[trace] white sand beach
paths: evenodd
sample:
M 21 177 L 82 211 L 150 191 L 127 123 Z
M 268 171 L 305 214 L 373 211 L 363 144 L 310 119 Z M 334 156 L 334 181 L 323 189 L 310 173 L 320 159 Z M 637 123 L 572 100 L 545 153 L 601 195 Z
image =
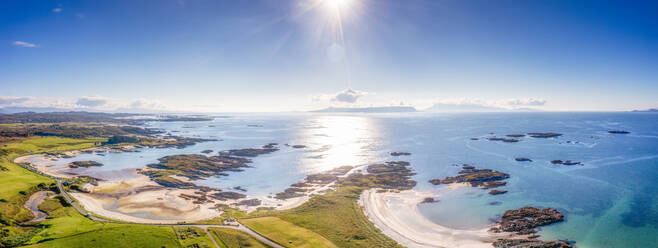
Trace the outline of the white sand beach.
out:
M 488 232 L 489 227 L 477 230 L 458 230 L 439 225 L 430 221 L 420 214 L 417 206 L 425 197 L 437 197 L 429 193 L 419 192 L 412 190 L 402 191 L 398 193 L 390 192 L 379 192 L 375 189 L 371 189 L 363 192 L 360 198 L 359 202 L 363 207 L 365 213 L 368 217 L 383 233 L 392 238 L 404 246 L 412 248 L 421 247 L 491 247 L 491 242 L 497 238 L 503 237 L 504 235 Z

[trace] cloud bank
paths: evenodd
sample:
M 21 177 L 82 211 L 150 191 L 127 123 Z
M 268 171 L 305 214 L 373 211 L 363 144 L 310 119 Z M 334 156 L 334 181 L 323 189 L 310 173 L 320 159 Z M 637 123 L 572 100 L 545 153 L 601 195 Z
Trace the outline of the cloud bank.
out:
M 88 107 L 92 108 L 99 107 L 106 105 L 108 103 L 108 99 L 102 97 L 94 96 L 86 96 L 79 98 L 76 102 L 76 104 L 84 107 Z
M 15 41 L 12 44 L 15 46 L 17 46 L 31 48 L 38 47 L 38 45 L 36 44 L 31 43 L 23 41 Z

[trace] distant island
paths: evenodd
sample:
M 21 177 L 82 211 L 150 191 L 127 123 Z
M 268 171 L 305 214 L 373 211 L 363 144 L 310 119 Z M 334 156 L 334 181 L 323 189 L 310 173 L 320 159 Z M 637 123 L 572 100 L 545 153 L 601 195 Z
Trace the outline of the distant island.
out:
M 367 113 L 387 113 L 410 112 L 414 112 L 418 111 L 413 107 L 405 106 L 389 106 L 387 107 L 375 107 L 353 108 L 345 108 L 331 107 L 319 110 L 311 111 L 312 112 L 323 112 L 327 113 L 336 112 L 344 112 Z
M 640 110 L 634 110 L 631 112 L 658 112 L 658 108 L 650 108 L 652 109 Z
M 441 103 L 437 103 L 423 111 L 428 112 L 503 112 L 508 110 L 503 108 L 490 106 L 486 106 L 475 104 L 457 104 Z

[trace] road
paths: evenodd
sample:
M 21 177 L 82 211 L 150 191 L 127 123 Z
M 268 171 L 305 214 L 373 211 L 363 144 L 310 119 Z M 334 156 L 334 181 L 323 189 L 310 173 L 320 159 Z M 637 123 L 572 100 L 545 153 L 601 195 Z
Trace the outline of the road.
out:
M 24 207 L 30 209 L 30 210 L 33 214 L 35 217 L 32 219 L 28 221 L 21 223 L 24 224 L 30 224 L 40 222 L 44 220 L 47 216 L 47 214 L 41 211 L 38 207 L 48 195 L 48 191 L 39 191 L 32 194 L 29 199 L 25 202 Z
M 209 237 L 213 242 L 216 248 L 220 248 L 214 237 L 208 230 L 209 227 L 226 228 L 235 229 L 243 232 L 272 247 L 277 248 L 284 248 L 284 247 L 259 234 L 243 225 L 239 223 L 237 226 L 231 225 L 221 225 L 199 224 L 163 224 L 141 223 L 131 223 L 119 222 L 105 219 L 95 216 L 83 209 L 74 201 L 72 199 L 64 189 L 62 185 L 61 179 L 57 179 L 57 185 L 61 193 L 66 200 L 68 202 L 80 213 L 85 216 L 93 220 L 103 222 L 122 224 L 135 224 L 148 225 L 170 227 L 198 227 L 204 229 Z

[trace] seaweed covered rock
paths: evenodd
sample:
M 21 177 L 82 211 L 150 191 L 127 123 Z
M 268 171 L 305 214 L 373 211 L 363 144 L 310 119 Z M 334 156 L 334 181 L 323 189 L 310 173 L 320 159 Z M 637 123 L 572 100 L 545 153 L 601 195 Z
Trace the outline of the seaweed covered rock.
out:
M 564 219 L 563 214 L 556 210 L 551 208 L 540 209 L 528 206 L 519 209 L 506 211 L 502 217 L 498 227 L 491 228 L 493 232 L 514 232 L 518 234 L 530 234 L 536 232 L 535 228 L 541 226 L 563 221 Z
M 68 166 L 70 168 L 78 168 L 83 167 L 81 168 L 98 167 L 103 166 L 103 164 L 95 161 L 73 161 L 75 162 L 71 162 Z
M 274 198 L 283 200 L 286 199 L 298 197 L 305 196 L 307 192 L 313 189 L 310 187 L 326 185 L 333 182 L 337 181 L 339 176 L 343 176 L 354 168 L 351 166 L 341 166 L 331 170 L 319 173 L 307 175 L 307 177 L 301 181 L 293 184 L 282 192 L 275 194 Z
M 388 189 L 407 190 L 411 189 L 416 185 L 416 181 L 411 180 L 411 176 L 415 175 L 409 167 L 409 162 L 403 161 L 391 161 L 380 164 L 373 164 L 366 167 L 367 174 L 357 173 L 350 174 L 349 176 L 343 178 L 339 178 L 339 183 L 343 185 L 347 185 L 371 187 L 376 187 Z
M 220 155 L 230 156 L 249 157 L 256 157 L 260 155 L 267 154 L 280 150 L 277 146 L 279 144 L 275 143 L 270 143 L 265 145 L 260 148 L 254 148 L 234 149 L 220 152 Z
M 444 179 L 432 179 L 428 181 L 435 185 L 441 184 L 462 183 L 468 183 L 475 187 L 491 188 L 505 185 L 505 183 L 499 181 L 507 179 L 510 177 L 509 174 L 488 169 L 478 169 L 473 166 L 464 164 L 458 176 L 452 177 L 447 177 Z
M 527 135 L 534 138 L 549 138 L 558 137 L 562 135 L 563 134 L 558 133 L 548 132 L 544 133 L 528 133 Z
M 487 194 L 494 195 L 504 194 L 508 192 L 507 190 L 492 190 Z
M 493 243 L 493 247 L 500 248 L 570 248 L 574 247 L 570 243 L 563 241 L 542 241 L 535 239 L 498 239 Z
M 489 137 L 491 138 L 486 138 L 490 141 L 500 141 L 508 143 L 512 143 L 519 142 L 519 140 L 517 139 L 512 138 L 496 137 Z

